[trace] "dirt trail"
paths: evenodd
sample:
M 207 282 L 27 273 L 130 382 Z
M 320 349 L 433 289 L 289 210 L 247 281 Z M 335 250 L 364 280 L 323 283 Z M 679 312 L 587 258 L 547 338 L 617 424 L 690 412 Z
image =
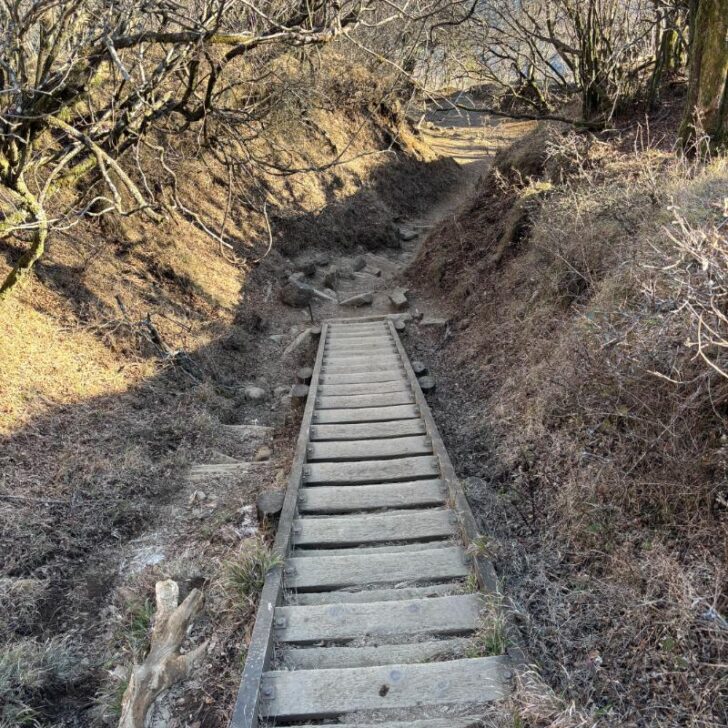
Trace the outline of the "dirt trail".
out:
M 424 141 L 441 156 L 453 158 L 460 170 L 456 182 L 447 193 L 422 216 L 399 221 L 401 248 L 362 254 L 368 264 L 364 270 L 355 273 L 353 279 L 340 279 L 337 292 L 339 302 L 358 294 L 370 292 L 374 295 L 372 304 L 359 308 L 316 302 L 315 315 L 320 319 L 336 316 L 353 316 L 396 312 L 387 293 L 401 286 L 399 276 L 414 259 L 424 238 L 432 228 L 453 214 L 470 196 L 480 178 L 488 169 L 497 152 L 532 127 L 532 123 L 495 119 L 486 115 L 463 112 L 457 109 L 443 110 L 434 109 L 427 112 L 420 121 L 420 130 Z M 356 256 L 332 256 L 331 263 L 341 269 L 349 269 Z M 412 297 L 408 311 L 414 315 L 421 313 L 436 315 L 435 310 L 422 311 Z

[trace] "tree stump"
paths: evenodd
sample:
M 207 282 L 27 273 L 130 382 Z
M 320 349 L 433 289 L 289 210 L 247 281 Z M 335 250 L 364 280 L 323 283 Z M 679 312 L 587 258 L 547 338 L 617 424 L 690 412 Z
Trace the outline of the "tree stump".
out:
M 414 372 L 417 377 L 421 377 L 427 375 L 428 371 L 426 366 L 423 362 L 418 360 L 415 360 L 410 363 Z
M 308 386 L 304 384 L 295 384 L 291 390 L 291 395 L 294 406 L 301 408 L 305 407 L 306 402 L 309 390 Z
M 433 377 L 429 376 L 422 376 L 419 380 L 419 385 L 423 392 L 427 393 L 435 390 L 435 381 Z

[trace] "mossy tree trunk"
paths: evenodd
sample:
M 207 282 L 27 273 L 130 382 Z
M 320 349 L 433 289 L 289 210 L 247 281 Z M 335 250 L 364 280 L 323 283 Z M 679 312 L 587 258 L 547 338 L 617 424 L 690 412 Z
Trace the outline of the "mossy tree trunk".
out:
M 698 0 L 693 5 L 694 16 L 691 35 L 690 74 L 687 104 L 680 131 L 680 140 L 685 149 L 694 149 L 699 153 L 706 153 L 711 149 L 728 141 L 728 0 Z

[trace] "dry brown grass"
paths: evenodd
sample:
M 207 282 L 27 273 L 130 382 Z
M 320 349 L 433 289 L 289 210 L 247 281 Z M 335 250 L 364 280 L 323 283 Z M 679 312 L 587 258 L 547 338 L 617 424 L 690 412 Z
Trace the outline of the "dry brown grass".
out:
M 440 394 L 441 418 L 462 474 L 474 476 L 469 494 L 499 538 L 498 566 L 505 579 L 504 592 L 514 600 L 526 644 L 562 707 L 539 713 L 540 697 L 525 702 L 520 725 L 723 726 L 728 720 L 728 638 L 726 585 L 728 460 L 724 433 L 728 416 L 728 378 L 710 365 L 725 369 L 726 227 L 724 200 L 728 192 L 728 163 L 721 157 L 702 167 L 676 158 L 670 151 L 640 146 L 625 153 L 624 141 L 577 136 L 554 127 L 541 130 L 501 157 L 477 198 L 451 228 L 436 231 L 421 256 L 418 281 L 433 275 L 450 294 L 448 300 L 457 333 L 437 356 L 452 385 Z M 701 313 L 714 332 L 704 342 L 710 363 L 700 357 L 696 344 Z M 508 212 L 520 206 L 518 233 L 504 241 Z M 464 393 L 453 387 L 471 381 Z

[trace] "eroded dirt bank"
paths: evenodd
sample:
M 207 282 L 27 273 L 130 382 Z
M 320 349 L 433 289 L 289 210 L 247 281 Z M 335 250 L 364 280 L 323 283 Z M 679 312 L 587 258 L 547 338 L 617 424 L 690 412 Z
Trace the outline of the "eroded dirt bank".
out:
M 725 437 L 728 397 L 725 377 L 696 355 L 699 302 L 725 276 L 714 252 L 725 246 L 723 198 L 728 190 L 725 158 L 703 166 L 675 159 L 669 135 L 647 144 L 636 126 L 601 139 L 554 125 L 542 126 L 498 157 L 472 200 L 432 232 L 407 274 L 416 308 L 438 311 L 448 324 L 413 329 L 407 346 L 433 370 L 438 388 L 430 397 L 436 419 L 477 514 L 522 638 L 551 689 L 518 691 L 512 709 L 521 726 L 722 726 L 728 722 L 728 703 L 725 559 L 728 547 L 725 486 L 728 466 Z

